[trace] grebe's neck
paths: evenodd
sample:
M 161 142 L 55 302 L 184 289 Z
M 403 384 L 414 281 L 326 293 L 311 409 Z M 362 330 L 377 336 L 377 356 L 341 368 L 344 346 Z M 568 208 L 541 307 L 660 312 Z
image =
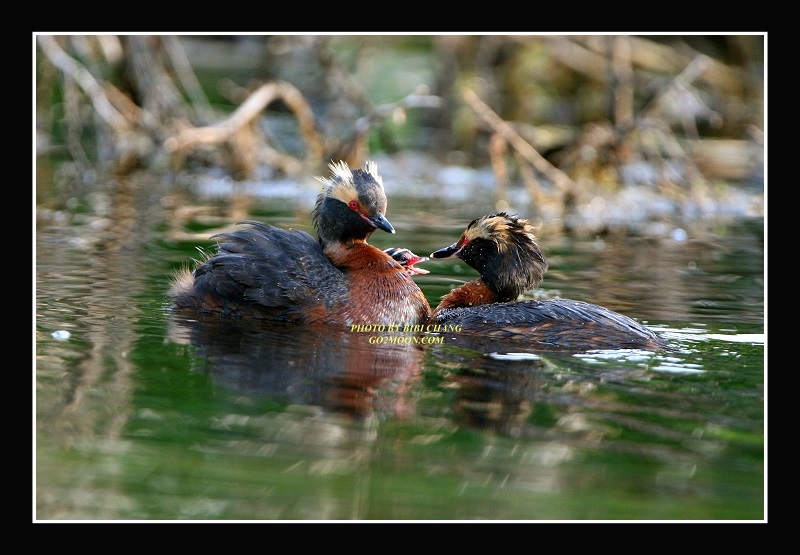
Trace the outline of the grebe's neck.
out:
M 335 266 L 344 271 L 356 271 L 369 268 L 374 271 L 378 267 L 405 272 L 401 265 L 380 249 L 368 244 L 365 239 L 352 239 L 346 242 L 333 242 L 323 243 L 323 251 L 328 258 Z
M 501 294 L 482 279 L 477 279 L 460 286 L 445 295 L 444 295 L 434 312 L 434 316 L 445 310 L 456 308 L 468 307 L 499 302 L 503 302 L 515 300 L 518 295 L 510 296 Z
M 324 251 L 332 263 L 347 276 L 350 301 L 340 316 L 337 312 L 336 317 L 347 324 L 419 324 L 427 322 L 431 314 L 431 309 L 423 293 L 404 267 L 385 252 L 361 240 L 354 240 L 347 243 L 332 243 L 325 246 Z M 369 299 L 380 299 L 379 303 Z

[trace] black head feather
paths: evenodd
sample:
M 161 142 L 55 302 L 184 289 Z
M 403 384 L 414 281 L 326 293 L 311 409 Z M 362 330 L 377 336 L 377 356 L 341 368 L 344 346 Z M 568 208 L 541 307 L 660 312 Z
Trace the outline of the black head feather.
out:
M 319 193 L 313 213 L 313 221 L 320 241 L 323 245 L 333 242 L 350 242 L 354 240 L 365 240 L 377 229 L 382 229 L 393 234 L 394 230 L 385 217 L 387 201 L 381 177 L 377 172 L 377 165 L 373 162 L 367 162 L 364 169 L 351 170 L 345 162 L 330 164 L 331 178 L 318 178 L 325 184 L 325 188 Z
M 515 299 L 522 293 L 539 285 L 549 266 L 533 235 L 533 228 L 528 220 L 502 212 L 475 219 L 469 224 L 456 245 L 463 243 L 456 255 L 478 272 L 486 283 L 499 294 L 502 299 L 511 300 Z

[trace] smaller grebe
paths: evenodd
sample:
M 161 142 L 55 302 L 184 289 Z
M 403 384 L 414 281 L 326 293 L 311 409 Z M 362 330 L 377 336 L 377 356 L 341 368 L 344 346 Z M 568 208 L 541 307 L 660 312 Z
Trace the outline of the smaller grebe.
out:
M 425 269 L 416 267 L 415 264 L 429 260 L 429 257 L 421 257 L 415 254 L 407 248 L 393 247 L 383 250 L 385 252 L 404 267 L 410 275 L 427 274 L 430 272 Z
M 663 338 L 630 318 L 597 305 L 569 299 L 535 300 L 516 301 L 519 295 L 541 283 L 549 265 L 535 240 L 532 226 L 527 220 L 503 212 L 475 219 L 467 227 L 457 242 L 431 254 L 432 258 L 457 257 L 480 273 L 480 278 L 462 285 L 444 296 L 431 317 L 430 323 L 461 324 L 462 333 L 473 331 L 495 337 L 519 337 L 549 346 L 586 349 L 623 349 L 668 350 L 673 349 Z
M 367 162 L 364 170 L 351 170 L 345 162 L 330 164 L 331 178 L 317 178 L 325 184 L 313 211 L 313 222 L 318 234 L 318 241 L 304 231 L 283 229 L 255 222 L 244 222 L 250 227 L 214 236 L 220 240 L 217 252 L 199 264 L 193 272 L 186 270 L 178 275 L 171 288 L 173 308 L 238 317 L 249 317 L 291 322 L 340 324 L 348 326 L 355 324 L 373 325 L 401 323 L 417 324 L 426 322 L 431 312 L 429 304 L 407 269 L 388 254 L 368 244 L 367 240 L 377 228 L 393 234 L 395 230 L 385 217 L 387 202 L 381 177 L 374 162 Z

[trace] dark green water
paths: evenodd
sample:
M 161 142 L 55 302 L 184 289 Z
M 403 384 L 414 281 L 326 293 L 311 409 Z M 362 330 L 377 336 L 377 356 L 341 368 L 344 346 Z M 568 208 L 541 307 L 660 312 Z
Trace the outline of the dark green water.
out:
M 208 234 L 229 205 L 226 200 L 203 198 L 157 179 L 145 178 L 94 189 L 58 185 L 45 174 L 37 181 L 35 383 L 35 520 L 765 520 L 765 465 L 764 229 L 762 220 L 722 223 L 687 229 L 687 240 L 623 236 L 577 237 L 541 234 L 540 242 L 552 266 L 538 295 L 566 297 L 598 303 L 647 323 L 680 347 L 678 353 L 541 351 L 529 345 L 476 342 L 445 333 L 440 344 L 387 346 L 369 342 L 370 335 L 313 329 L 228 324 L 179 318 L 164 309 L 170 273 L 193 258 L 209 242 L 175 235 L 177 230 Z M 404 245 L 421 255 L 451 243 L 473 215 L 469 206 L 442 211 L 394 196 L 388 216 L 399 232 L 372 237 L 378 247 Z M 256 201 L 251 218 L 308 229 L 310 219 L 306 199 Z M 433 305 L 454 284 L 475 276 L 458 261 L 436 261 L 418 281 Z M 205 207 L 180 226 L 181 210 L 197 202 Z

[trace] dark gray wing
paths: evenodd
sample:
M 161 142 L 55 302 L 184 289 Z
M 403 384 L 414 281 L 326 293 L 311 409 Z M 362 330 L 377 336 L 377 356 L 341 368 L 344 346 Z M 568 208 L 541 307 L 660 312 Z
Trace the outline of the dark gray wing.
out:
M 312 306 L 324 306 L 328 308 L 347 299 L 347 288 L 345 275 L 332 264 L 323 252 L 317 240 L 306 232 L 298 230 L 285 230 L 274 226 L 248 221 L 249 227 L 230 233 L 218 234 L 218 251 L 194 271 L 194 292 L 205 298 L 214 297 L 235 306 L 240 313 L 260 312 L 269 317 L 287 316 Z
M 477 332 L 500 337 L 518 336 L 542 343 L 567 347 L 590 348 L 669 348 L 668 343 L 654 332 L 628 317 L 600 306 L 570 299 L 555 299 L 543 301 L 533 300 L 492 304 L 446 310 L 437 316 L 436 323 L 461 324 L 463 333 Z

